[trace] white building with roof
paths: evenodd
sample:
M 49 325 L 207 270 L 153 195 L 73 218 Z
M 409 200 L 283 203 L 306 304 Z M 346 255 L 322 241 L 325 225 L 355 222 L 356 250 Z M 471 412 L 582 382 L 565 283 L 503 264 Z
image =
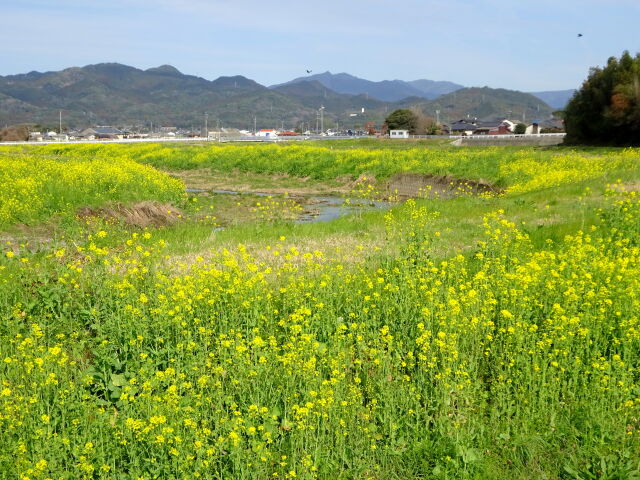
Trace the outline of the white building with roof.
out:
M 398 139 L 402 138 L 403 139 L 408 139 L 409 137 L 409 130 L 390 130 L 389 133 L 390 138 L 394 138 Z

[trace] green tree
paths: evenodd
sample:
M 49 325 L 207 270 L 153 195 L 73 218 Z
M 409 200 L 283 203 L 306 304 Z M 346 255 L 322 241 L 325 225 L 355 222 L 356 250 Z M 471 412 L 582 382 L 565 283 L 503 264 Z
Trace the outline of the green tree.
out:
M 389 130 L 409 130 L 409 134 L 415 134 L 418 126 L 418 117 L 412 110 L 406 109 L 398 109 L 387 116 L 385 121 Z
M 515 125 L 514 130 L 514 134 L 525 134 L 527 126 L 523 123 L 519 123 Z
M 573 144 L 612 145 L 640 145 L 640 53 L 633 57 L 626 50 L 619 60 L 614 57 L 609 58 L 606 66 L 602 68 L 592 68 L 587 79 L 571 99 L 565 110 L 565 126 L 567 134 L 564 143 Z

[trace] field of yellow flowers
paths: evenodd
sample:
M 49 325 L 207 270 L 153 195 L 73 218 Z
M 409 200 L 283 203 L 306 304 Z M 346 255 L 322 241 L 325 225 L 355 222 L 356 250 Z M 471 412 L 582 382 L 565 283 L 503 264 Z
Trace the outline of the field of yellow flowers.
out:
M 84 161 L 88 159 L 129 160 L 171 171 L 205 168 L 226 172 L 236 170 L 254 173 L 280 174 L 284 173 L 297 177 L 307 177 L 317 180 L 331 180 L 344 176 L 355 178 L 365 172 L 380 180 L 398 173 L 409 172 L 477 180 L 485 180 L 498 187 L 510 187 L 515 193 L 581 181 L 599 176 L 606 172 L 626 169 L 630 162 L 637 162 L 639 154 L 637 149 L 618 150 L 613 154 L 607 150 L 579 151 L 570 149 L 548 150 L 543 149 L 498 147 L 474 148 L 417 148 L 409 144 L 403 149 L 360 147 L 356 141 L 331 146 L 290 144 L 262 145 L 214 144 L 203 146 L 191 146 L 164 144 L 120 144 L 50 145 L 30 148 L 27 154 L 37 157 L 53 157 L 59 159 Z M 15 152 L 23 152 L 22 147 L 13 147 Z M 9 147 L 3 147 L 3 151 L 9 151 Z
M 409 200 L 380 215 L 382 227 L 377 252 L 355 248 L 347 260 L 316 247 L 307 249 L 286 235 L 264 236 L 261 245 L 218 248 L 188 259 L 170 255 L 172 237 L 162 229 L 133 229 L 97 220 L 86 224 L 83 232 L 40 248 L 12 241 L 2 246 L 0 268 L 0 479 L 333 479 L 484 478 L 615 479 L 640 477 L 640 150 L 579 151 L 518 149 L 385 150 L 314 147 L 175 147 L 171 146 L 57 146 L 1 151 L 0 180 L 7 185 L 34 182 L 23 198 L 39 198 L 41 203 L 22 202 L 20 217 L 7 205 L 19 198 L 11 188 L 0 191 L 3 226 L 69 212 L 90 201 L 184 200 L 180 184 L 154 168 L 240 168 L 326 178 L 371 172 L 381 178 L 403 170 L 493 181 L 504 189 L 502 195 L 468 200 L 485 211 L 478 220 L 481 236 L 467 249 L 443 259 L 434 259 L 431 226 L 439 219 L 434 207 L 452 200 Z M 586 185 L 595 206 L 593 215 L 559 241 L 537 241 L 503 208 L 513 204 L 527 211 L 532 194 L 552 203 L 558 192 L 584 202 Z M 12 180 L 11 161 L 23 169 Z M 622 181 L 608 181 L 613 171 Z
M 184 188 L 182 184 L 153 169 L 133 161 L 125 156 L 93 158 L 91 156 L 75 155 L 70 158 L 61 158 L 48 154 L 28 154 L 19 149 L 6 148 L 0 151 L 0 228 L 20 223 L 31 223 L 57 215 L 71 213 L 79 207 L 98 205 L 112 201 L 130 202 L 147 198 L 153 198 L 160 201 L 178 201 L 183 195 Z

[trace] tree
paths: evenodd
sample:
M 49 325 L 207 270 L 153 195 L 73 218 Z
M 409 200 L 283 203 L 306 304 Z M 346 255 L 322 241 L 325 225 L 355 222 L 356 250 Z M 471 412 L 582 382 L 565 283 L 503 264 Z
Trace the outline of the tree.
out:
M 25 141 L 29 139 L 29 129 L 24 125 L 13 125 L 0 130 L 0 141 L 7 141 L 5 142 L 14 141 Z
M 525 134 L 526 132 L 526 128 L 527 128 L 526 124 L 522 123 L 519 123 L 515 125 L 514 130 L 514 134 Z
M 398 109 L 388 115 L 385 121 L 389 130 L 409 130 L 409 134 L 415 134 L 418 126 L 418 116 L 412 111 L 408 109 Z
M 411 108 L 416 118 L 416 122 L 415 131 L 410 133 L 417 135 L 435 135 L 440 133 L 439 124 L 438 126 L 434 118 L 426 115 L 417 107 Z
M 614 57 L 609 58 L 606 66 L 602 68 L 592 68 L 587 79 L 574 95 L 565 109 L 565 127 L 567 134 L 564 143 L 573 144 L 612 145 L 640 145 L 640 53 L 634 58 L 626 50 L 619 60 Z

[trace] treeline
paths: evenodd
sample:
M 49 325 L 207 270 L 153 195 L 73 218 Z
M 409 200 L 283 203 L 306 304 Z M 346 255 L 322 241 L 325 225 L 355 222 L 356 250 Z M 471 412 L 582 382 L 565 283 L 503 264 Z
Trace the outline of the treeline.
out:
M 565 126 L 567 135 L 564 143 L 571 144 L 634 146 L 640 145 L 640 52 L 634 58 L 626 50 L 619 60 L 614 57 L 609 58 L 606 66 L 602 68 L 592 68 L 587 79 L 568 104 L 565 111 Z

